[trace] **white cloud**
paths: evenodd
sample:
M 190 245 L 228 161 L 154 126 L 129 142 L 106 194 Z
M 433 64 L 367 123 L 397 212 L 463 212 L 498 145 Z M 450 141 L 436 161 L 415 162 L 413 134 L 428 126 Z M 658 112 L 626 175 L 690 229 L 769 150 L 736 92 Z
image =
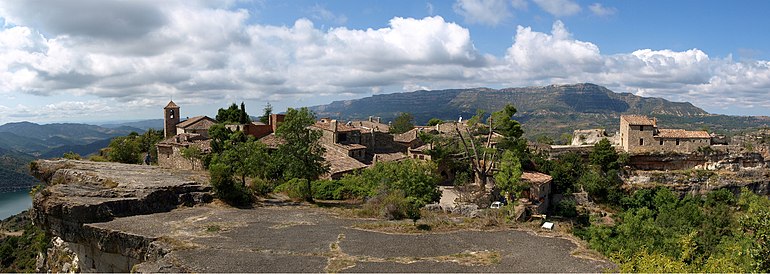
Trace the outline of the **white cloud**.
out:
M 598 47 L 592 43 L 574 40 L 561 21 L 554 22 L 551 35 L 533 31 L 528 27 L 518 26 L 514 44 L 507 51 L 505 58 L 515 69 L 526 72 L 523 79 L 565 78 L 586 71 L 594 71 L 604 63 Z
M 533 0 L 540 8 L 552 15 L 558 17 L 564 17 L 574 15 L 578 13 L 582 10 L 580 5 L 571 0 Z
M 75 117 L 96 113 L 133 115 L 170 98 L 187 106 L 216 105 L 242 100 L 265 101 L 291 106 L 321 97 L 336 99 L 402 90 L 456 88 L 487 86 L 523 86 L 559 83 L 593 82 L 607 86 L 618 92 L 628 92 L 680 101 L 686 100 L 707 108 L 770 107 L 770 62 L 761 60 L 734 61 L 730 58 L 714 58 L 699 49 L 676 51 L 664 49 L 641 49 L 633 52 L 608 55 L 602 54 L 598 45 L 574 38 L 561 21 L 556 21 L 549 33 L 536 31 L 530 27 L 519 26 L 512 43 L 503 56 L 495 57 L 478 51 L 467 28 L 437 16 L 422 19 L 393 17 L 385 28 L 353 29 L 345 27 L 319 28 L 309 19 L 300 19 L 288 26 L 274 26 L 249 23 L 250 11 L 230 9 L 227 5 L 166 1 L 147 7 L 145 2 L 120 2 L 129 10 L 146 8 L 162 14 L 162 19 L 121 31 L 134 39 L 115 38 L 98 30 L 81 30 L 49 25 L 64 19 L 48 18 L 40 22 L 30 19 L 34 10 L 44 9 L 40 1 L 31 1 L 29 5 L 18 5 L 14 2 L 0 2 L 0 15 L 13 23 L 0 30 L 0 96 L 28 98 L 64 98 L 64 102 L 32 106 L 33 102 L 0 108 L 0 118 L 9 116 L 10 112 L 27 117 L 51 117 L 55 112 Z M 96 4 L 109 12 L 117 4 Z M 87 1 L 74 1 L 73 5 L 94 3 Z M 515 3 L 506 1 L 500 2 L 506 7 Z M 33 109 L 46 110 L 34 114 Z
M 527 0 L 511 0 L 511 4 L 514 9 L 520 10 L 524 10 L 528 9 L 528 4 Z
M 508 5 L 505 0 L 457 0 L 453 6 L 454 11 L 465 18 L 466 22 L 471 23 L 476 23 L 494 26 L 501 23 L 512 15 L 508 8 Z
M 427 4 L 426 2 L 426 7 L 427 13 L 428 15 L 433 16 L 434 14 L 434 8 L 433 3 L 432 5 L 429 1 Z
M 341 14 L 338 15 L 318 4 L 317 4 L 310 9 L 311 17 L 314 19 L 333 23 L 338 25 L 342 25 L 346 23 L 348 19 L 345 15 Z
M 598 16 L 603 16 L 601 17 L 609 16 L 613 15 L 617 13 L 617 9 L 616 9 L 612 7 L 605 7 L 600 3 L 593 3 L 588 7 L 590 11 L 594 14 Z

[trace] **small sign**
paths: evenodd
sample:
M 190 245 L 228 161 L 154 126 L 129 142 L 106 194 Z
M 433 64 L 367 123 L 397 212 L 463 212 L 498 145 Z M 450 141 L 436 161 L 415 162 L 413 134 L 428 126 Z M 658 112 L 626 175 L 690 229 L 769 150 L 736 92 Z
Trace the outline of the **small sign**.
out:
M 554 223 L 550 222 L 544 222 L 544 223 L 541 227 L 548 230 L 552 230 L 554 226 Z

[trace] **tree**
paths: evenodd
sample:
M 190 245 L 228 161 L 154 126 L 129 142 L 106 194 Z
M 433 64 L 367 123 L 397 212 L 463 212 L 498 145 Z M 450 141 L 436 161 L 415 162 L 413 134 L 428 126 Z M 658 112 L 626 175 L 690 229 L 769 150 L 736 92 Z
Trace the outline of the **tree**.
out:
M 512 151 L 506 150 L 503 154 L 499 166 L 499 171 L 494 175 L 496 186 L 500 189 L 502 193 L 507 193 L 506 198 L 509 202 L 514 199 L 513 195 L 518 196 L 521 191 L 525 189 L 526 186 L 521 183 L 520 179 L 522 175 L 521 165 L 519 160 Z
M 435 126 L 441 124 L 443 124 L 443 121 L 440 119 L 436 118 L 432 118 L 427 122 L 427 126 Z
M 158 130 L 150 128 L 144 133 L 138 137 L 139 142 L 140 146 L 140 151 L 143 155 L 149 153 L 153 162 L 157 162 L 157 156 L 158 156 L 156 144 L 164 139 L 164 133 L 162 130 Z
M 583 174 L 585 169 L 582 157 L 576 153 L 571 152 L 559 156 L 553 163 L 552 168 L 549 173 L 552 177 L 553 193 L 570 194 L 579 191 L 576 184 Z
M 310 129 L 309 126 L 315 123 L 315 117 L 309 109 L 304 107 L 300 109 L 288 108 L 284 122 L 276 129 L 276 135 L 286 141 L 278 147 L 277 156 L 283 164 L 283 175 L 284 179 L 289 180 L 295 178 L 306 179 L 308 184 L 329 170 L 323 157 L 325 150 L 319 142 L 322 134 L 319 130 Z
M 251 122 L 249 116 L 245 110 L 245 105 L 242 101 L 240 108 L 234 103 L 226 109 L 220 108 L 217 113 L 216 119 L 219 123 L 232 124 L 246 124 Z
M 604 138 L 594 145 L 593 151 L 589 154 L 589 158 L 592 164 L 598 166 L 603 172 L 607 172 L 610 170 L 617 170 L 619 166 L 618 162 L 619 156 L 615 149 L 611 144 L 608 139 Z
M 181 149 L 181 155 L 190 162 L 192 170 L 195 170 L 195 162 L 197 161 L 201 161 L 203 158 L 203 153 L 199 146 L 194 145 Z
M 402 112 L 397 116 L 393 122 L 390 127 L 390 132 L 396 134 L 404 133 L 414 128 L 414 117 L 410 113 Z
M 526 140 L 520 139 L 523 134 L 523 130 L 519 122 L 513 119 L 513 115 L 517 112 L 516 108 L 511 104 L 507 104 L 503 109 L 492 113 L 488 120 L 488 124 L 493 131 L 504 136 L 502 140 L 499 141 L 497 147 L 501 149 L 505 149 L 514 150 L 522 155 L 526 147 Z
M 273 109 L 270 103 L 268 102 L 265 107 L 263 115 L 259 117 L 259 121 L 262 123 L 267 124 L 269 124 L 269 120 L 272 113 Z
M 108 157 L 109 161 L 130 164 L 137 164 L 141 163 L 141 152 L 140 143 L 138 139 L 139 135 L 135 132 L 133 132 L 127 136 L 117 137 L 112 140 L 108 146 L 109 150 Z

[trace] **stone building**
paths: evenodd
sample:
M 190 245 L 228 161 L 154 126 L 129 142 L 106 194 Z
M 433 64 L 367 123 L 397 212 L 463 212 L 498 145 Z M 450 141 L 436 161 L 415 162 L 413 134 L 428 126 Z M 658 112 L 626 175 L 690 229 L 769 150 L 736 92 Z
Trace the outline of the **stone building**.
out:
M 666 152 L 681 153 L 686 154 L 696 152 L 699 148 L 711 146 L 711 136 L 705 131 L 689 131 L 681 129 L 659 129 L 655 118 L 651 119 L 645 116 L 629 115 L 622 115 L 620 119 L 620 142 L 624 151 L 633 154 Z
M 164 134 L 165 138 L 171 138 L 177 134 L 177 129 L 176 125 L 180 122 L 180 114 L 179 112 L 180 108 L 171 100 L 164 108 Z
M 177 124 L 176 125 L 176 134 L 198 134 L 205 138 L 210 138 L 208 133 L 210 127 L 218 122 L 212 118 L 205 116 L 195 116 L 197 117 L 190 118 Z
M 608 139 L 612 145 L 619 145 L 620 141 L 618 137 L 620 134 L 610 135 L 603 129 L 596 129 L 580 130 L 573 130 L 573 135 L 570 146 L 590 145 L 594 145 L 603 139 Z
M 226 127 L 232 131 L 241 131 L 248 135 L 253 136 L 258 139 L 265 137 L 276 132 L 279 124 L 283 122 L 285 118 L 285 114 L 271 114 L 268 120 L 268 125 L 261 122 L 253 122 L 246 124 L 240 124 L 226 125 Z
M 538 214 L 542 214 L 546 213 L 550 202 L 549 199 L 551 188 L 552 177 L 544 173 L 526 171 L 522 173 L 521 181 L 530 186 L 522 192 L 522 198 L 524 198 L 527 204 L 526 205 Z
M 171 100 L 164 109 L 164 131 L 165 139 L 156 145 L 158 152 L 158 166 L 183 170 L 199 170 L 203 169 L 203 165 L 199 160 L 193 159 L 187 159 L 182 156 L 182 150 L 191 147 L 198 147 L 202 153 L 210 153 L 211 150 L 208 132 L 210 127 L 216 123 L 216 120 L 206 116 L 197 116 L 180 122 L 180 107 Z
M 181 170 L 203 170 L 203 163 L 198 159 L 188 159 L 182 156 L 182 150 L 191 147 L 196 147 L 204 154 L 211 152 L 210 139 L 199 134 L 185 133 L 181 133 L 164 140 L 160 142 L 156 145 L 158 150 L 158 166 Z

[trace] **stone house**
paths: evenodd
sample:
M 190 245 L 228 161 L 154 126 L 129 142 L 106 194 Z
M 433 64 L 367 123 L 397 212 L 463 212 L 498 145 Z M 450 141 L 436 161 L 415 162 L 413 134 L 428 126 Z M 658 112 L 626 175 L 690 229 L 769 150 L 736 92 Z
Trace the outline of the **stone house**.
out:
M 262 138 L 276 132 L 279 124 L 283 122 L 285 118 L 285 114 L 271 114 L 268 120 L 268 125 L 261 122 L 253 122 L 246 124 L 240 124 L 226 125 L 226 127 L 232 131 L 242 131 L 245 135 L 253 136 L 258 139 Z
M 530 207 L 539 214 L 543 214 L 547 212 L 550 201 L 549 200 L 552 177 L 544 173 L 526 171 L 522 173 L 521 180 L 530 187 L 523 191 L 523 198 L 525 198 L 529 201 Z
M 181 170 L 203 170 L 203 163 L 197 159 L 188 159 L 182 156 L 182 150 L 191 147 L 198 147 L 202 153 L 206 154 L 211 152 L 210 139 L 199 134 L 189 133 L 181 133 L 164 140 L 157 144 L 158 156 L 158 166 Z
M 651 119 L 645 116 L 629 115 L 622 115 L 620 118 L 620 143 L 624 151 L 633 154 L 668 152 L 687 154 L 695 152 L 700 148 L 711 146 L 711 136 L 705 131 L 689 131 L 681 129 L 659 129 L 655 118 Z
M 208 134 L 210 127 L 218 122 L 212 118 L 205 116 L 196 116 L 181 122 L 176 125 L 176 134 L 198 134 L 205 138 L 209 138 Z

